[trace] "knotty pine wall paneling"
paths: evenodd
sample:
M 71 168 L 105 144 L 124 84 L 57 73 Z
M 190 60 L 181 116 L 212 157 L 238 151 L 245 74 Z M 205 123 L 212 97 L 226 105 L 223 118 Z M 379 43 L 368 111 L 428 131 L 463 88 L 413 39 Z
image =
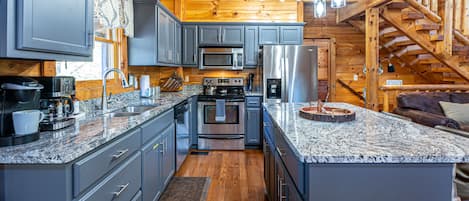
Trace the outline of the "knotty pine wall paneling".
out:
M 303 6 L 303 3 L 299 3 L 295 0 L 286 0 L 282 2 L 278 0 L 266 0 L 262 1 L 256 0 L 181 0 L 181 20 L 185 22 L 295 22 L 302 21 L 302 13 L 296 11 Z
M 336 78 L 342 80 L 358 92 L 362 92 L 365 85 L 365 75 L 363 72 L 363 67 L 365 64 L 365 34 L 355 28 L 347 23 L 336 24 L 336 9 L 331 9 L 328 5 L 327 17 L 317 19 L 313 17 L 313 5 L 310 3 L 305 3 L 304 8 L 304 19 L 306 23 L 304 31 L 305 40 L 312 39 L 331 38 L 335 38 L 336 42 Z M 383 59 L 382 64 L 384 70 L 384 74 L 380 76 L 379 84 L 383 85 L 387 79 L 396 79 L 403 80 L 404 84 L 413 84 L 426 83 L 426 81 L 412 73 L 410 69 L 400 67 L 398 64 L 394 64 L 397 72 L 391 73 L 387 73 L 387 63 Z M 361 101 L 350 92 L 336 82 L 336 93 L 335 100 L 338 102 L 345 102 L 357 105 L 363 106 L 363 102 Z M 355 74 L 360 75 L 357 81 L 352 80 Z M 383 96 L 381 93 L 379 97 L 381 104 L 383 101 Z

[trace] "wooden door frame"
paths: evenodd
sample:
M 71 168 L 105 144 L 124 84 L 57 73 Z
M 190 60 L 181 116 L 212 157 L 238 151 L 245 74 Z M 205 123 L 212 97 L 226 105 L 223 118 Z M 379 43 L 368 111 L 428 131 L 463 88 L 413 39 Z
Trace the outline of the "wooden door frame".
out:
M 337 82 L 336 75 L 336 38 L 334 37 L 329 37 L 325 36 L 327 37 L 312 37 L 304 38 L 304 40 L 309 40 L 326 39 L 330 41 L 329 44 L 328 65 L 328 90 L 329 96 L 328 101 L 333 103 L 336 99 L 336 86 Z

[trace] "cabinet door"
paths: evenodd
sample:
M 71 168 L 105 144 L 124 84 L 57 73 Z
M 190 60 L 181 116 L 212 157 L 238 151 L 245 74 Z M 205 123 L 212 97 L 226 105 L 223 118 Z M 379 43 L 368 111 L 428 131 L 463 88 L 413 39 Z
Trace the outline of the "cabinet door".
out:
M 277 26 L 260 26 L 259 29 L 259 44 L 262 45 L 272 45 L 279 44 L 279 27 Z
M 161 138 L 157 137 L 150 143 L 142 149 L 142 195 L 143 201 L 153 201 L 161 195 L 163 187 L 162 182 L 162 160 L 161 155 L 162 149 L 161 142 Z
M 303 42 L 303 27 L 299 26 L 284 26 L 280 27 L 280 44 L 289 45 L 301 45 Z
M 256 26 L 246 26 L 245 29 L 244 53 L 245 57 L 244 58 L 245 68 L 256 68 L 258 63 L 259 49 L 258 31 L 258 27 Z
M 209 25 L 205 25 L 207 26 L 199 26 L 199 44 L 202 45 L 217 45 L 221 43 L 221 26 Z
M 176 164 L 175 157 L 175 128 L 174 124 L 171 124 L 162 134 L 162 141 L 161 145 L 163 148 L 162 152 L 163 156 L 163 173 L 162 178 L 164 183 L 163 186 L 166 186 L 169 182 L 173 175 L 175 171 L 175 162 Z
M 167 54 L 168 58 L 167 59 L 168 63 L 172 64 L 176 64 L 176 56 L 177 58 L 176 50 L 177 52 L 176 43 L 176 26 L 177 22 L 171 17 L 170 16 L 168 23 L 167 32 L 167 36 L 168 44 L 167 49 L 168 53 Z
M 197 97 L 192 97 L 190 103 L 190 125 L 191 141 L 192 145 L 197 145 L 198 143 L 198 132 L 197 128 L 198 122 L 198 113 L 197 115 L 198 110 Z
M 222 29 L 222 44 L 227 45 L 243 45 L 244 43 L 244 27 L 242 26 L 223 26 Z
M 182 45 L 181 40 L 181 24 L 180 24 L 177 22 L 175 22 L 175 56 L 175 60 L 174 64 L 181 64 L 181 49 Z
M 261 141 L 260 140 L 260 129 L 261 119 L 261 109 L 259 108 L 249 108 L 249 106 L 246 110 L 246 144 L 249 145 L 260 145 Z
M 17 0 L 17 49 L 64 54 L 84 56 L 92 56 L 93 43 L 94 39 L 93 18 L 94 11 L 93 9 L 94 1 L 90 0 L 75 1 L 73 0 Z
M 163 10 L 159 8 L 158 7 L 158 12 L 157 39 L 158 43 L 157 41 L 158 46 L 157 50 L 158 58 L 158 62 L 165 63 L 170 63 L 169 51 L 170 51 L 169 31 L 170 21 L 171 17 Z
M 182 36 L 183 42 L 183 46 L 182 51 L 183 49 L 182 60 L 182 64 L 186 66 L 186 65 L 193 66 L 197 66 L 198 49 L 197 30 L 197 26 L 195 25 L 185 25 L 187 26 L 183 26 Z

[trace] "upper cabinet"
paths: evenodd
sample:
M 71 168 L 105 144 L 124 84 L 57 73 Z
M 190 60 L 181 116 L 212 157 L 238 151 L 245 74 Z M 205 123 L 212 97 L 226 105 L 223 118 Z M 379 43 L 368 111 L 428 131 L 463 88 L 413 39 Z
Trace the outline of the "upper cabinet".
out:
M 207 46 L 214 45 L 212 46 L 227 45 L 238 45 L 242 46 L 244 43 L 244 26 L 231 26 L 209 25 L 200 25 L 199 28 L 199 45 L 203 45 Z
M 198 43 L 197 36 L 198 34 L 197 29 L 198 31 L 197 25 L 184 25 L 182 31 L 182 65 L 184 66 L 193 67 L 197 67 L 198 61 L 197 56 L 198 58 Z
M 244 60 L 245 68 L 256 68 L 258 61 L 259 50 L 258 31 L 259 30 L 257 26 L 246 26 L 245 28 L 245 32 L 244 53 Z
M 43 60 L 63 60 L 76 61 L 91 60 L 94 39 L 93 8 L 94 2 L 91 0 L 78 1 L 72 0 L 4 0 L 0 2 L 0 46 L 0 57 L 7 58 L 42 59 Z
M 303 42 L 303 27 L 299 26 L 281 26 L 280 29 L 280 44 L 291 45 L 289 44 L 293 45 L 302 44 Z
M 262 45 L 270 45 L 279 44 L 280 39 L 279 34 L 279 27 L 277 26 L 260 26 L 259 29 L 259 44 Z
M 301 45 L 303 42 L 303 26 L 259 26 L 259 44 L 262 45 Z
M 156 1 L 135 1 L 134 4 L 134 37 L 128 39 L 128 43 L 129 65 L 138 66 L 144 66 L 142 65 L 153 66 L 159 65 L 168 66 L 177 66 L 181 64 L 181 25 L 177 18 L 170 13 L 164 6 L 157 4 Z

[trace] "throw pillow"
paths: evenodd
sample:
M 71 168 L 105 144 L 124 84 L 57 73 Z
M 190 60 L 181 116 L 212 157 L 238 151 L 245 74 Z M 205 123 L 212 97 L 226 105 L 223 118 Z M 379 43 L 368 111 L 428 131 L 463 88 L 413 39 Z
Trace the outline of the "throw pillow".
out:
M 468 124 L 469 122 L 469 103 L 465 104 L 454 103 L 441 101 L 439 103 L 443 110 L 446 117 L 453 119 L 458 122 L 462 124 Z

